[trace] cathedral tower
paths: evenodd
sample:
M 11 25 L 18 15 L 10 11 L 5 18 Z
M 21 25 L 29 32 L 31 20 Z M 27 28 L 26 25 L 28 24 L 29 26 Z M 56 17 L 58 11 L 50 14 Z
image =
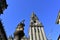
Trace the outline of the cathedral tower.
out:
M 23 38 L 25 34 L 24 33 L 24 28 L 25 24 L 24 23 L 24 19 L 23 21 L 19 23 L 14 34 L 14 40 L 21 40 L 21 38 Z
M 0 21 L 0 40 L 7 40 L 7 37 L 2 24 L 1 19 Z
M 33 11 L 30 22 L 30 27 L 29 32 L 30 40 L 47 40 L 45 35 L 43 26 L 41 22 L 40 23 L 38 18 L 34 13 Z

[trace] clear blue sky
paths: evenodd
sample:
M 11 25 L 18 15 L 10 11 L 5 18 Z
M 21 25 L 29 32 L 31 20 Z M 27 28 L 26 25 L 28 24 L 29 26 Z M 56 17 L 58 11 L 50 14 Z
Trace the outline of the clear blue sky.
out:
M 4 12 L 4 14 L 0 16 L 0 18 L 1 18 L 6 32 L 7 36 L 12 35 L 14 34 L 12 33 L 14 33 L 18 23 L 22 20 L 25 19 L 25 30 L 24 31 L 26 36 L 29 36 L 27 35 L 28 33 L 29 25 L 30 21 L 30 17 L 33 11 L 34 11 L 36 15 L 37 15 L 39 19 L 42 23 L 44 26 L 44 28 L 47 38 L 51 38 L 53 40 L 57 40 L 58 37 L 60 33 L 60 25 L 55 24 L 58 13 L 58 12 L 60 9 L 60 0 L 7 0 L 8 7 Z

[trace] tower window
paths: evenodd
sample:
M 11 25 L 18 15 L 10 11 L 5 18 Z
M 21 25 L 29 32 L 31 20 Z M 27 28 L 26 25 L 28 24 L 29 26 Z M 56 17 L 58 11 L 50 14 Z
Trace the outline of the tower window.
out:
M 36 23 L 36 21 L 33 22 Z

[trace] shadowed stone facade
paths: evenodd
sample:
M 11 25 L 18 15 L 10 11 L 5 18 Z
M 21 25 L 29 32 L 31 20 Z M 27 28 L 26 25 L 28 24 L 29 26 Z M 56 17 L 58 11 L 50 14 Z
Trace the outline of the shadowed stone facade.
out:
M 0 14 L 3 14 L 3 11 L 8 8 L 6 7 L 8 6 L 6 0 L 0 0 Z
M 3 26 L 1 20 L 0 21 L 0 40 L 7 40 L 7 37 Z

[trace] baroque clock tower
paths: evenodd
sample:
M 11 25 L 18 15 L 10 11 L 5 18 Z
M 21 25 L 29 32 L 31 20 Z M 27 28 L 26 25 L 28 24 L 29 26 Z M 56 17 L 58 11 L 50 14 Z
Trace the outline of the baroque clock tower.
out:
M 19 23 L 14 34 L 14 40 L 21 40 L 24 36 L 25 35 L 24 32 L 24 28 L 25 24 L 24 23 L 24 19 L 23 21 Z

